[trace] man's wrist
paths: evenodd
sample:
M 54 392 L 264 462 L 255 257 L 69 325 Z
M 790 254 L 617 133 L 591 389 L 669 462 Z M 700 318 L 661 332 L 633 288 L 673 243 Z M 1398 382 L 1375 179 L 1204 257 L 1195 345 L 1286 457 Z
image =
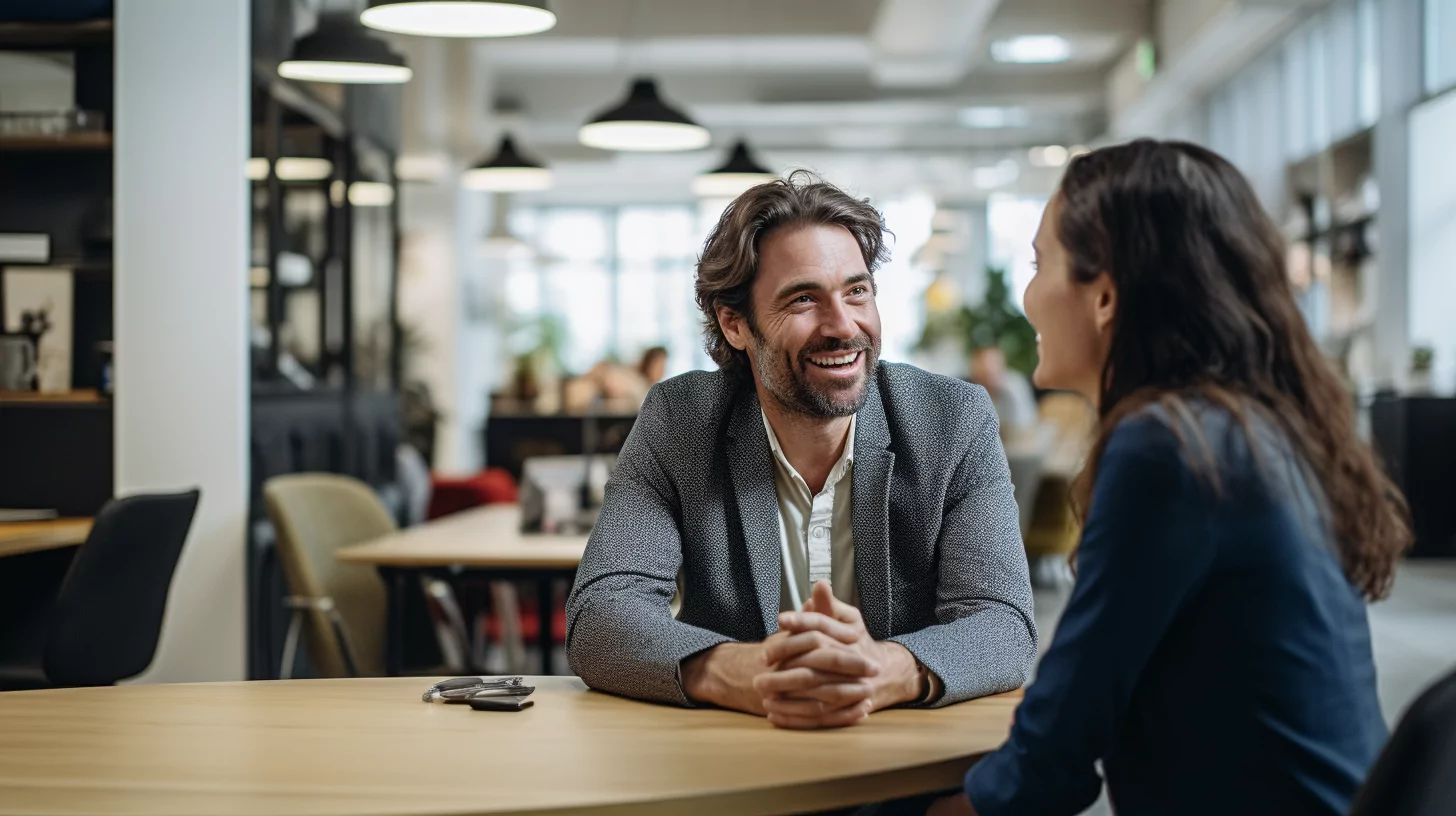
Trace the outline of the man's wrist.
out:
M 732 642 L 724 642 L 691 656 L 682 662 L 681 667 L 684 694 L 694 702 L 725 707 L 742 709 L 742 705 L 739 700 L 742 690 L 730 675 L 735 674 L 730 664 L 736 660 L 751 659 L 746 653 L 761 645 Z
M 895 641 L 882 641 L 877 643 L 880 655 L 881 673 L 876 679 L 880 681 L 882 702 L 877 708 L 881 708 L 918 702 L 925 695 L 924 680 L 919 663 L 907 647 Z

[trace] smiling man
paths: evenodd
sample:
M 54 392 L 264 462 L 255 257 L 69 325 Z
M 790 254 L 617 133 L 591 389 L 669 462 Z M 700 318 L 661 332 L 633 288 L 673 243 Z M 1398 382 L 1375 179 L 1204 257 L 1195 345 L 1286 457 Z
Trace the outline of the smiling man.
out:
M 708 239 L 698 265 L 697 300 L 703 312 L 707 348 L 721 370 L 687 374 L 654 386 L 620 456 L 568 604 L 568 652 L 574 671 L 598 690 L 681 705 L 714 705 L 766 716 L 782 728 L 852 726 L 877 709 L 897 705 L 942 705 L 1020 687 L 1037 651 L 1030 589 L 1009 474 L 990 400 L 982 388 L 879 359 L 881 330 L 874 273 L 888 254 L 881 217 L 873 207 L 802 171 L 747 191 L 728 207 Z

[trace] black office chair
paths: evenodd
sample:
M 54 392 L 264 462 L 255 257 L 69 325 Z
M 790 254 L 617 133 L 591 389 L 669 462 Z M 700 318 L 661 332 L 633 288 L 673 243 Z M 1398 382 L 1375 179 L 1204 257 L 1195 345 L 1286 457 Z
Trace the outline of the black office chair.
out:
M 1409 708 L 1373 767 L 1365 784 L 1357 795 L 1350 816 L 1447 816 L 1456 812 L 1456 672 L 1452 672 L 1421 694 Z
M 0 659 L 0 689 L 10 690 L 78 686 L 104 686 L 141 673 L 153 660 L 173 574 L 201 493 L 194 490 L 178 494 L 133 496 L 108 502 L 97 515 L 91 534 L 80 547 L 53 603 L 33 614 L 20 624 L 24 630 L 9 638 L 11 648 Z

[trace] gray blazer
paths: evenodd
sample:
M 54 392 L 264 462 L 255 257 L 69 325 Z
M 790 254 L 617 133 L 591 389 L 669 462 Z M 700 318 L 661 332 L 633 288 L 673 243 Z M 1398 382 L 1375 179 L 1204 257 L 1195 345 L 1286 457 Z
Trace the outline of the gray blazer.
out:
M 689 373 L 654 386 L 623 448 L 568 602 L 567 654 L 574 671 L 592 688 L 637 698 L 690 706 L 678 673 L 680 661 L 724 641 L 759 641 L 777 630 L 782 572 L 777 498 L 770 451 L 754 388 L 721 371 Z M 1011 483 L 993 408 L 983 388 L 899 364 L 881 364 L 872 378 L 867 399 L 857 418 L 853 475 L 853 530 L 860 606 L 870 636 L 903 644 L 945 683 L 937 706 L 1018 688 L 1025 682 L 1037 650 L 1031 591 Z M 680 569 L 685 597 L 676 619 L 670 610 Z

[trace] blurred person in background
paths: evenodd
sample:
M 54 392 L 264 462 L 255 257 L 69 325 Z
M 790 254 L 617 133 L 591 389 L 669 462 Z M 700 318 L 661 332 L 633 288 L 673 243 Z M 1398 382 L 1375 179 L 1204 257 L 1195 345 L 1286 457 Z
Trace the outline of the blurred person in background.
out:
M 1077 496 L 1085 518 L 1073 593 L 1004 746 L 971 768 L 962 794 L 937 801 L 931 814 L 1077 814 L 1093 803 L 1105 781 L 1118 814 L 1343 814 L 1387 735 L 1379 706 L 1365 603 L 1388 593 L 1397 559 L 1411 538 L 1405 503 L 1356 434 L 1351 401 L 1306 328 L 1286 277 L 1283 241 L 1246 180 L 1225 159 L 1191 144 L 1141 140 L 1074 159 L 1045 214 L 1035 242 L 1038 270 L 1025 295 L 1027 315 L 1040 333 L 1039 387 L 1078 390 L 1096 405 L 1101 425 Z
M 649 387 L 663 380 L 666 374 L 669 352 L 667 348 L 662 346 L 653 346 L 644 351 L 639 361 L 638 370 Z
M 985 388 L 990 396 L 997 413 L 1003 438 L 1008 438 L 1036 427 L 1038 420 L 1037 406 L 1034 393 L 1030 383 L 1022 373 L 1008 368 L 1003 350 L 996 346 L 984 346 L 972 351 L 970 381 Z
M 594 689 L 671 704 L 717 706 L 765 716 L 778 727 L 809 729 L 855 725 L 877 710 L 896 705 L 938 706 L 1021 687 L 1037 648 L 1030 588 L 1009 475 L 993 408 L 982 388 L 907 366 L 879 362 L 881 330 L 873 273 L 888 255 L 881 213 L 825 182 L 801 172 L 751 189 L 728 206 L 704 246 L 695 283 L 707 346 L 721 370 L 677 376 L 654 386 L 623 448 L 569 597 L 567 650 L 573 670 Z

